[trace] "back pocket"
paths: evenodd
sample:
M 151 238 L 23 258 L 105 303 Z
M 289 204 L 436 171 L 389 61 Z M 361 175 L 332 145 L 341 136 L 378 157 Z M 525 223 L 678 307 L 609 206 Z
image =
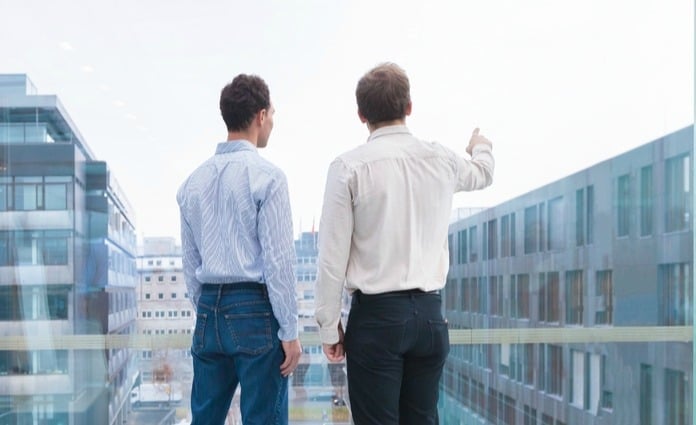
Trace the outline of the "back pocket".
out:
M 254 355 L 260 354 L 268 351 L 273 347 L 272 332 L 272 321 L 271 312 L 227 314 L 224 317 L 236 351 Z

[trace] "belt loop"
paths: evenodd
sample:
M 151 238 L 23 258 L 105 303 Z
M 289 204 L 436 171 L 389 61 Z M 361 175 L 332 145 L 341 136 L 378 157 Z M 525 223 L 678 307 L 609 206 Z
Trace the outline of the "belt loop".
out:
M 351 304 L 355 304 L 359 305 L 360 303 L 361 290 L 357 290 L 355 292 L 354 290 L 352 302 Z
M 218 285 L 218 292 L 217 296 L 216 307 L 220 305 L 221 299 L 222 298 L 224 285 Z

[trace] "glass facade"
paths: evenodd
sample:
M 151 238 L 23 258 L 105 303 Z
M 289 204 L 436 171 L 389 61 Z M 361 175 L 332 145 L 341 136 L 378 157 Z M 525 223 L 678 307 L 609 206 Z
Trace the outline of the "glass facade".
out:
M 461 250 L 465 229 L 490 226 L 498 217 L 506 228 L 515 215 L 521 217 L 518 254 L 503 258 L 493 257 L 450 264 L 449 282 L 461 281 L 464 291 L 449 283 L 442 292 L 448 301 L 446 313 L 454 334 L 467 344 L 477 337 L 489 342 L 453 348 L 442 381 L 441 410 L 446 423 L 559 424 L 647 423 L 674 424 L 692 423 L 693 373 L 693 291 L 691 162 L 694 136 L 692 125 L 470 217 L 450 224 L 451 247 Z M 487 239 L 481 244 L 499 243 L 507 254 L 512 236 L 503 230 L 498 241 Z M 486 287 L 478 284 L 493 279 L 503 285 Z M 492 295 L 498 302 L 487 304 Z
M 574 173 L 487 208 L 468 208 L 466 213 L 453 215 L 446 241 L 449 252 L 449 271 L 443 295 L 443 311 L 449 322 L 452 348 L 441 378 L 439 412 L 442 425 L 482 424 L 549 425 L 597 424 L 686 425 L 694 418 L 693 321 L 693 234 L 694 137 L 693 125 L 652 140 L 631 140 L 631 145 L 645 144 Z M 0 75 L 0 425 L 188 425 L 192 372 L 190 342 L 195 317 L 182 277 L 180 250 L 173 238 L 147 238 L 142 251 L 137 248 L 136 223 L 134 211 L 109 166 L 109 158 L 98 160 L 56 96 L 39 95 L 25 74 Z M 301 232 L 295 242 L 297 290 L 303 357 L 290 382 L 290 424 L 350 424 L 350 405 L 344 363 L 329 364 L 323 355 L 313 314 L 318 242 L 313 223 L 311 232 Z M 125 104 L 116 88 L 98 82 L 98 95 L 111 96 L 105 103 L 120 109 Z M 172 146 L 137 146 L 168 161 L 167 167 L 180 167 L 164 152 Z M 241 424 L 238 393 L 232 404 L 226 425 Z M 125 119 L 145 135 L 132 108 Z M 150 71 L 145 67 L 131 71 L 144 81 Z M 508 107 L 527 120 L 510 95 Z M 524 73 L 527 67 L 520 56 L 514 68 Z M 343 299 L 343 317 L 347 317 L 351 299 Z M 573 82 L 553 81 L 559 90 Z M 415 31 L 407 35 L 412 42 L 419 38 Z M 189 98 L 178 98 L 187 109 Z M 192 123 L 200 118 L 188 111 Z M 151 96 L 158 103 L 162 93 Z M 559 159 L 552 166 L 566 166 Z

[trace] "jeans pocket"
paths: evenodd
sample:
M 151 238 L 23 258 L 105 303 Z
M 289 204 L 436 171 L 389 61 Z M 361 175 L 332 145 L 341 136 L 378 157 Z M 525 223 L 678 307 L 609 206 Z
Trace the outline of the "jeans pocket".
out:
M 224 318 L 231 336 L 236 351 L 247 354 L 256 355 L 269 351 L 273 347 L 272 324 L 272 313 L 268 312 L 259 312 L 257 313 L 247 313 L 225 314 Z
M 444 359 L 449 353 L 450 344 L 449 339 L 448 323 L 446 319 L 440 320 L 427 320 L 431 331 L 431 341 L 433 353 L 441 353 Z
M 207 320 L 207 314 L 203 313 L 198 313 L 197 315 L 194 332 L 192 346 L 195 351 L 201 351 L 205 344 L 205 331 Z

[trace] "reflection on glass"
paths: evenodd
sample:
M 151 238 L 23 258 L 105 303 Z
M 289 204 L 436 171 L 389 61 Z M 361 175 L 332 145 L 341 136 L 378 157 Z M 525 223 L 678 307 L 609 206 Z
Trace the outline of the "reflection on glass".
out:
M 466 238 L 466 230 L 481 226 L 490 233 L 491 225 L 499 218 L 504 230 L 516 214 L 522 218 L 519 254 L 451 263 L 448 282 L 462 282 L 461 286 L 447 284 L 444 293 L 447 316 L 453 329 L 503 331 L 492 344 L 464 346 L 451 352 L 442 383 L 441 411 L 446 423 L 483 417 L 490 423 L 560 424 L 627 423 L 690 424 L 691 405 L 692 345 L 688 338 L 661 339 L 666 327 L 685 327 L 689 336 L 693 322 L 693 280 L 690 172 L 694 126 L 690 126 L 492 208 L 452 223 L 449 231 L 455 259 L 473 247 L 463 245 L 460 238 Z M 502 230 L 498 242 L 485 237 L 479 243 L 491 253 L 490 245 L 500 243 L 502 253 L 512 252 L 510 232 Z M 552 332 L 540 343 L 515 344 L 530 329 Z M 634 342 L 619 342 L 623 327 L 637 333 Z M 586 328 L 596 329 L 571 343 Z
M 453 220 L 448 236 L 450 268 L 442 298 L 454 341 L 442 378 L 440 404 L 441 423 L 570 424 L 628 423 L 680 425 L 690 423 L 692 392 L 693 261 L 692 192 L 693 125 L 496 206 Z M 0 76 L 4 102 L 0 108 L 0 360 L 0 424 L 183 424 L 187 421 L 192 373 L 189 347 L 195 316 L 182 278 L 180 250 L 173 237 L 147 238 L 137 251 L 132 209 L 105 161 L 97 161 L 56 98 L 38 96 L 25 75 Z M 327 364 L 318 341 L 313 314 L 317 256 L 317 233 L 303 231 L 295 242 L 297 289 L 303 357 L 290 382 L 290 417 L 294 423 L 349 424 L 350 412 L 345 364 Z M 231 406 L 228 423 L 241 424 L 238 394 Z M 346 294 L 343 313 L 346 317 L 350 303 Z

